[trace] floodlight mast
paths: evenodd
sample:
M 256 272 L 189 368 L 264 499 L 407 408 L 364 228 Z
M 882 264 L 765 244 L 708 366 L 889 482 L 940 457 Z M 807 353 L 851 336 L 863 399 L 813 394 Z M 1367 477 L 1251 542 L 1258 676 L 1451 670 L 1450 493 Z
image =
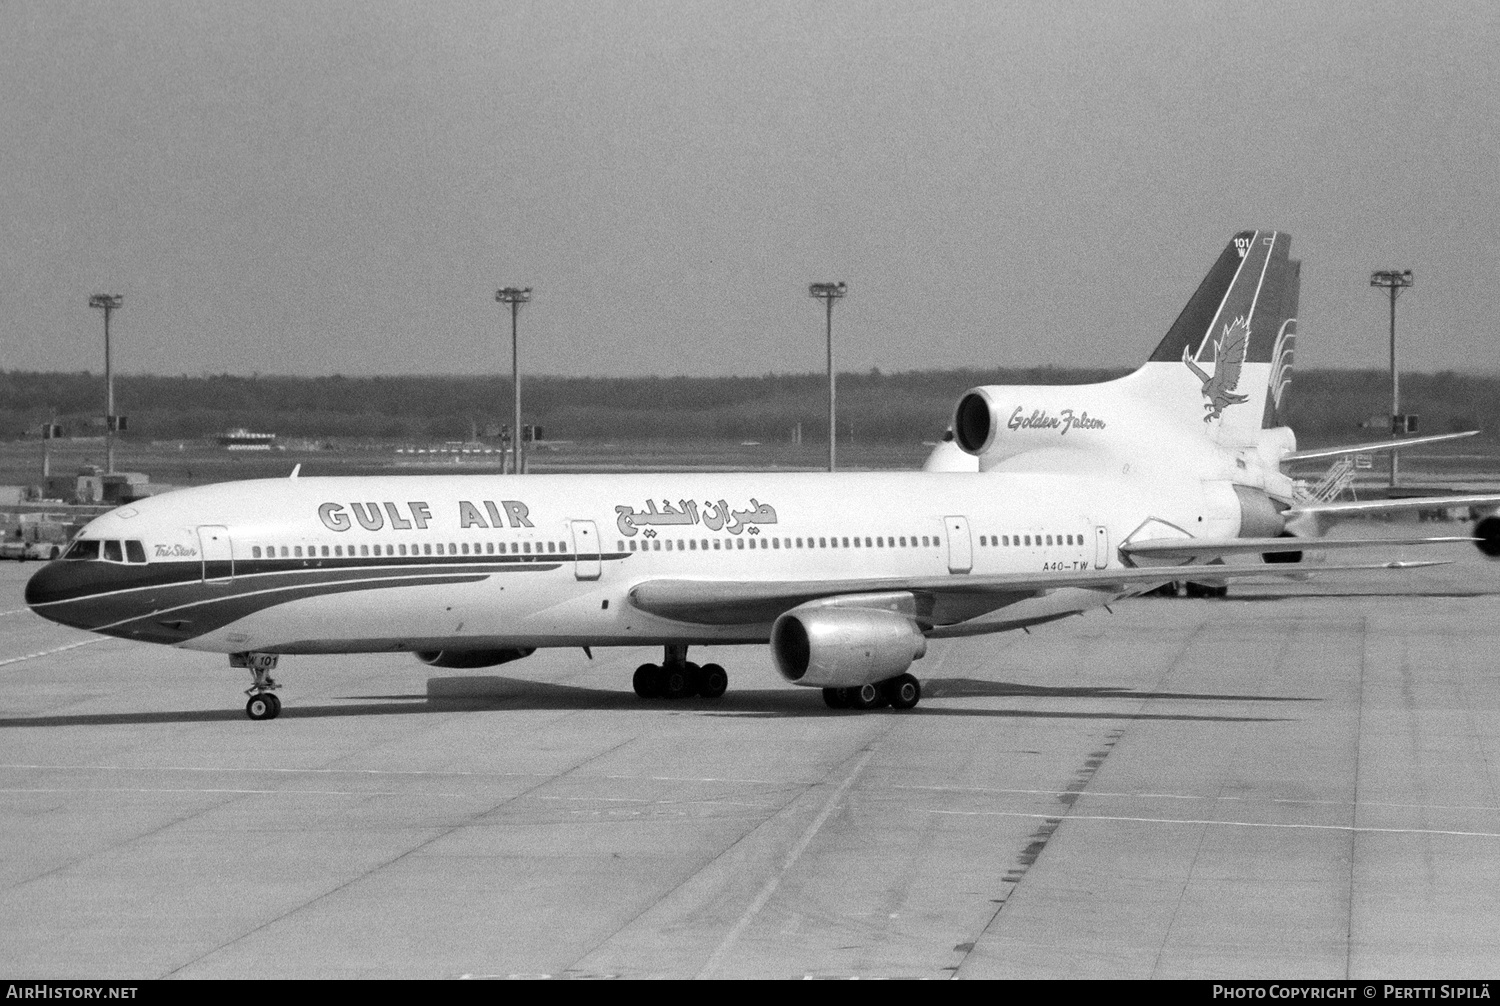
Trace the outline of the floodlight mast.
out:
M 1413 272 L 1409 270 L 1383 270 L 1372 272 L 1370 286 L 1388 290 L 1390 305 L 1389 343 L 1392 398 L 1391 419 L 1392 436 L 1396 437 L 1408 432 L 1408 421 L 1401 411 L 1397 357 L 1396 326 L 1396 300 L 1401 290 L 1414 286 Z M 1389 486 L 1395 489 L 1398 479 L 1398 451 L 1390 450 L 1390 463 Z
M 111 313 L 123 306 L 123 296 L 115 294 L 96 294 L 90 296 L 88 303 L 91 308 L 103 309 L 104 314 L 105 381 L 106 385 L 106 474 L 114 474 L 115 468 L 114 435 L 117 421 L 114 410 L 110 337 L 110 323 Z
M 520 305 L 529 302 L 533 288 L 504 287 L 495 292 L 495 301 L 510 305 L 512 320 L 512 349 L 514 414 L 511 434 L 512 450 L 512 473 L 521 474 L 521 396 L 519 380 L 518 351 L 518 314 Z
M 845 296 L 847 291 L 847 284 L 843 282 L 830 283 L 824 282 L 809 284 L 809 295 L 814 298 L 824 300 L 826 305 L 826 329 L 828 392 L 829 441 L 828 448 L 828 472 L 836 471 L 836 387 L 832 340 L 832 317 L 834 301 Z

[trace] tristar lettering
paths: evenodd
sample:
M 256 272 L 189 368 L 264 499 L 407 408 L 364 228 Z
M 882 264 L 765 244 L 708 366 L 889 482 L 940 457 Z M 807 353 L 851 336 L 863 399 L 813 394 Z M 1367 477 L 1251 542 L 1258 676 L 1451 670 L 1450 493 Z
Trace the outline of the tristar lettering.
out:
M 388 501 L 344 504 L 327 501 L 318 507 L 319 520 L 330 530 L 340 532 L 351 530 L 356 522 L 364 530 L 379 531 L 388 526 L 392 530 L 426 529 L 432 519 L 430 505 L 422 501 L 410 501 L 403 504 Z M 506 526 L 500 511 L 502 507 L 511 528 L 532 527 L 527 505 L 521 501 L 503 500 L 497 508 L 495 501 L 480 501 L 489 515 L 488 523 L 473 502 L 458 501 L 459 530 L 475 527 L 500 528 Z
M 1033 410 L 1029 416 L 1023 416 L 1024 407 L 1018 406 L 1007 421 L 1007 428 L 1013 431 L 1024 429 L 1057 429 L 1060 435 L 1065 435 L 1071 429 L 1105 429 L 1107 424 L 1102 420 L 1089 416 L 1086 411 L 1076 413 L 1071 409 L 1063 409 L 1055 418 L 1045 410 Z
M 198 554 L 196 549 L 181 545 L 158 545 L 154 546 L 155 557 L 159 559 L 164 558 L 195 558 Z

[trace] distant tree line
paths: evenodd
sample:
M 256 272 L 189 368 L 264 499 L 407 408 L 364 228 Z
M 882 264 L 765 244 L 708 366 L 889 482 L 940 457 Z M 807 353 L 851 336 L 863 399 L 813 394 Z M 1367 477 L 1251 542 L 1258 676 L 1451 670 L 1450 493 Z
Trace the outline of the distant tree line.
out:
M 116 377 L 117 411 L 129 417 L 128 437 L 146 440 L 198 439 L 238 427 L 290 437 L 416 441 L 465 439 L 510 421 L 510 380 L 494 376 L 312 377 L 210 375 L 189 377 L 127 375 Z M 826 439 L 826 375 L 791 374 L 756 377 L 523 378 L 523 422 L 541 425 L 548 440 L 785 440 L 798 422 L 807 443 Z M 980 384 L 1071 384 L 1108 380 L 1124 370 L 1040 368 L 848 373 L 838 376 L 840 435 L 866 442 L 908 442 L 940 436 L 962 391 Z M 1291 424 L 1306 445 L 1385 435 L 1385 429 L 1359 430 L 1362 423 L 1389 413 L 1389 375 L 1379 371 L 1322 370 L 1296 373 L 1290 395 Z M 70 436 L 102 432 L 103 378 L 95 373 L 0 372 L 0 436 L 14 439 L 48 421 L 61 422 Z M 1402 376 L 1403 409 L 1421 415 L 1423 433 L 1476 428 L 1500 432 L 1500 376 L 1446 372 Z

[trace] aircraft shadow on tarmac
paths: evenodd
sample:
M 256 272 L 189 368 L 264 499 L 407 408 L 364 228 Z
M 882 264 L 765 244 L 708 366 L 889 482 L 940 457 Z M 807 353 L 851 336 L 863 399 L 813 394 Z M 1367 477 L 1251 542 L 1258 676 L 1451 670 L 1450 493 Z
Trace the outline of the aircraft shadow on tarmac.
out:
M 494 676 L 430 678 L 427 693 L 349 697 L 334 704 L 286 704 L 280 718 L 291 719 L 498 711 L 575 710 L 651 711 L 735 717 L 823 717 L 873 714 L 828 709 L 816 689 L 732 690 L 720 699 L 641 700 L 632 692 Z M 1096 701 L 1103 699 L 1203 702 L 1302 702 L 1316 699 L 1286 696 L 1152 692 L 1110 687 L 1047 687 L 964 678 L 936 678 L 923 682 L 926 700 L 981 698 L 1041 698 Z M 939 705 L 928 702 L 898 715 L 1027 718 L 1053 718 L 1257 722 L 1275 722 L 1275 717 L 1156 711 L 1002 709 Z M 234 707 L 204 710 L 163 710 L 0 718 L 0 729 L 30 727 L 91 726 L 245 721 L 243 709 Z
M 1013 697 L 1105 698 L 1253 702 L 1295 702 L 1318 701 L 1309 697 L 1289 696 L 1143 691 L 1108 686 L 1076 687 L 1042 686 L 967 678 L 935 678 L 924 682 L 924 698 Z

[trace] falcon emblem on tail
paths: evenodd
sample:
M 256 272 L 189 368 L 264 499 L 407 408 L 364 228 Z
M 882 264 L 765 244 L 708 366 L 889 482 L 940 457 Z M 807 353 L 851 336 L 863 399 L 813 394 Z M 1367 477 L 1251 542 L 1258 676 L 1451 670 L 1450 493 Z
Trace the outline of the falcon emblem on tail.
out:
M 1248 347 L 1249 324 L 1243 316 L 1225 326 L 1223 334 L 1215 343 L 1215 370 L 1211 376 L 1193 361 L 1189 348 L 1184 347 L 1182 360 L 1202 382 L 1202 393 L 1208 400 L 1204 407 L 1209 412 L 1204 418 L 1205 422 L 1220 418 L 1225 408 L 1248 401 L 1249 396 L 1232 394 L 1238 383 Z

